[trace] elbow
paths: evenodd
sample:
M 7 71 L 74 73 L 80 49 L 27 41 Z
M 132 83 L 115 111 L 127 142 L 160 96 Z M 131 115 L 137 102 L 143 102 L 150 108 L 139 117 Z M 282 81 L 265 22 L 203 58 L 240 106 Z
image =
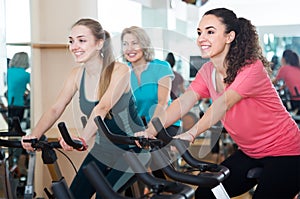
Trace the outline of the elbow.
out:
M 230 90 L 231 91 L 227 91 L 223 96 L 222 98 L 221 96 L 222 101 L 223 102 L 221 102 L 224 107 L 225 112 L 229 111 L 230 109 L 242 99 L 242 96 L 237 93 L 236 91 Z
M 54 106 L 56 105 L 52 106 L 49 110 L 51 116 L 52 115 L 56 117 L 56 118 L 60 116 L 64 111 L 65 110 L 65 106 Z
M 223 108 L 224 106 L 224 111 L 226 112 L 230 110 L 234 105 L 235 103 L 231 101 L 225 100 L 224 104 Z
M 225 113 L 231 109 L 232 107 L 232 105 L 228 104 L 226 105 L 225 106 Z
M 96 106 L 94 109 L 92 115 L 93 113 L 94 117 L 99 116 L 101 116 L 102 119 L 108 114 L 111 109 L 111 107 L 107 106 Z
M 168 100 L 158 100 L 158 106 L 162 108 L 163 110 L 167 109 L 168 105 Z

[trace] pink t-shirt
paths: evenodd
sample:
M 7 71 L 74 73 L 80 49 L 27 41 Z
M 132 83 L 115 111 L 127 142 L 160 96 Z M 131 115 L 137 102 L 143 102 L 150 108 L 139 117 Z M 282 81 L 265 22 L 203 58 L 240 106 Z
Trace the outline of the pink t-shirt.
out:
M 237 75 L 233 83 L 226 87 L 225 90 L 232 89 L 241 95 L 243 99 L 233 106 L 226 114 L 222 120 L 224 126 L 232 138 L 243 152 L 249 156 L 255 158 L 260 158 L 268 156 L 279 156 L 300 155 L 300 131 L 297 125 L 283 105 L 261 61 L 256 61 L 255 63 L 245 66 Z M 208 62 L 201 67 L 194 80 L 188 88 L 196 92 L 203 98 L 212 98 L 213 101 L 224 93 L 217 93 L 215 87 L 215 81 L 214 77 L 215 69 L 212 63 Z
M 293 97 L 294 96 L 296 96 L 295 86 L 300 94 L 300 68 L 294 66 L 286 65 L 280 68 L 276 77 L 276 80 L 280 80 L 281 79 L 285 81 L 285 83 L 289 90 L 292 96 L 292 98 L 294 100 L 300 100 L 300 97 Z

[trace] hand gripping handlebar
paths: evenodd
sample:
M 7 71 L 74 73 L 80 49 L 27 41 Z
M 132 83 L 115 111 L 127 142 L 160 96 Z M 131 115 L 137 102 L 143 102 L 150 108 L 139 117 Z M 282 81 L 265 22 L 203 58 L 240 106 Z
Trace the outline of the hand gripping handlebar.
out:
M 47 138 L 43 135 L 39 140 L 37 138 L 31 139 L 25 139 L 22 141 L 26 142 L 31 143 L 31 146 L 36 149 L 41 149 L 41 150 L 45 149 L 54 148 L 61 148 L 61 147 L 58 141 L 54 141 L 48 142 Z M 62 136 L 66 143 L 76 149 L 79 149 L 83 147 L 83 144 L 78 140 L 72 140 L 68 131 L 64 123 L 62 122 L 58 124 L 58 127 Z M 0 139 L 0 146 L 6 147 L 17 148 L 23 148 L 20 140 L 12 140 Z
M 156 146 L 161 146 L 163 145 L 163 141 L 158 139 L 150 139 L 142 137 L 138 137 L 121 135 L 112 133 L 108 128 L 100 116 L 96 116 L 94 120 L 99 129 L 100 130 L 101 130 L 110 141 L 116 144 L 117 144 L 136 145 L 136 141 L 138 141 L 143 148 L 151 147 Z
M 155 194 L 149 198 L 154 199 L 188 199 L 194 197 L 194 192 L 193 188 L 187 185 L 178 182 L 174 182 L 168 181 L 164 179 L 157 178 L 147 172 L 147 168 L 141 163 L 134 151 L 126 151 L 123 155 L 125 159 L 139 180 L 148 185 Z M 142 147 L 153 147 L 162 146 L 163 142 L 157 139 L 150 139 L 142 137 L 126 136 L 112 133 L 108 128 L 100 116 L 96 116 L 94 120 L 100 131 L 106 135 L 109 140 L 116 144 L 120 144 L 135 145 L 137 140 L 140 143 Z M 85 167 L 84 171 L 88 178 L 92 181 L 95 188 L 98 192 L 104 195 L 108 198 L 123 198 L 114 192 L 105 180 L 99 180 L 102 174 L 94 164 L 95 163 L 91 163 Z
M 166 143 L 170 143 L 170 144 L 175 146 L 182 157 L 189 165 L 199 170 L 200 172 L 198 176 L 192 177 L 193 176 L 186 177 L 178 172 L 174 173 L 172 170 L 168 170 L 169 174 L 178 179 L 178 180 L 182 180 L 187 183 L 191 183 L 196 185 L 200 185 L 206 187 L 214 187 L 225 179 L 229 176 L 229 169 L 222 165 L 215 164 L 198 160 L 193 157 L 188 150 L 189 143 L 188 141 L 175 138 L 171 137 L 163 126 L 159 118 L 153 118 L 152 123 L 154 127 L 158 133 L 158 137 Z M 158 152 L 160 158 L 164 160 L 160 161 L 163 166 L 168 162 L 162 163 L 162 161 L 167 161 L 165 155 L 160 152 Z

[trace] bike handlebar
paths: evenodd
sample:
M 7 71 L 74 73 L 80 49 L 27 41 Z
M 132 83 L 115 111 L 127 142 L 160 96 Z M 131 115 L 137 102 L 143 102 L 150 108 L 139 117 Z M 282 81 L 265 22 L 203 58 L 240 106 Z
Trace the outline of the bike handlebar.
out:
M 100 116 L 96 116 L 94 120 L 98 128 L 102 130 L 102 131 L 110 141 L 116 144 L 117 144 L 136 145 L 136 141 L 138 141 L 142 147 L 143 148 L 158 146 L 162 146 L 163 144 L 162 140 L 156 139 L 151 139 L 142 137 L 128 136 L 116 134 L 112 133 L 108 128 L 101 117 Z
M 82 149 L 80 148 L 84 147 L 82 142 L 78 140 L 73 140 L 70 135 L 64 122 L 60 122 L 58 125 L 59 130 L 65 142 L 70 146 L 71 146 L 76 149 Z
M 118 193 L 114 191 L 107 179 L 100 170 L 94 161 L 92 161 L 87 165 L 83 167 L 83 171 L 86 176 L 98 193 L 104 198 L 126 199 L 130 199 L 130 197 L 124 196 L 122 196 Z
M 142 164 L 139 160 L 136 154 L 129 151 L 128 151 L 124 153 L 124 156 L 126 160 L 139 179 L 149 186 L 155 193 L 168 192 L 170 197 L 165 196 L 165 198 L 171 198 L 173 199 L 184 196 L 184 198 L 191 198 L 194 196 L 194 192 L 193 188 L 187 185 L 183 184 L 179 182 L 169 181 L 161 178 L 157 178 L 147 172 L 147 168 L 144 166 Z
M 48 142 L 46 137 L 42 135 L 41 139 L 38 140 L 37 138 L 31 139 L 24 139 L 23 142 L 31 143 L 32 148 L 37 149 L 42 149 L 40 150 L 46 149 L 57 148 L 61 148 L 61 146 L 59 142 L 57 141 Z M 83 147 L 83 146 L 82 142 L 78 140 L 72 140 L 68 131 L 65 124 L 62 122 L 58 124 L 58 127 L 63 138 L 68 145 L 74 147 L 72 148 L 79 149 Z M 8 147 L 13 148 L 23 148 L 22 144 L 20 140 L 12 140 L 0 139 L 0 146 Z
M 152 156 L 154 160 L 154 162 L 158 167 L 162 168 L 163 172 L 169 177 L 174 180 L 185 183 L 198 186 L 210 188 L 216 187 L 218 185 L 223 181 L 224 177 L 223 173 L 218 173 L 216 174 L 212 172 L 201 172 L 197 175 L 188 173 L 185 173 L 178 171 L 171 166 L 170 165 L 169 159 L 162 151 L 158 149 L 154 149 L 153 153 L 152 151 Z
M 22 141 L 14 140 L 10 140 L 0 139 L 0 146 L 12 148 L 23 148 L 21 142 Z
M 44 136 L 39 140 L 37 138 L 31 139 L 25 139 L 22 141 L 29 143 L 31 143 L 32 148 L 37 149 L 61 148 L 60 143 L 55 141 L 53 142 L 48 142 Z M 23 148 L 22 143 L 20 140 L 12 140 L 0 139 L 0 146 L 11 148 Z
M 154 118 L 152 122 L 157 131 L 161 134 L 161 139 L 150 139 L 142 137 L 138 137 L 119 135 L 111 133 L 104 122 L 100 116 L 98 116 L 94 119 L 96 124 L 108 138 L 110 140 L 114 143 L 119 144 L 126 144 L 131 145 L 135 144 L 136 140 L 144 142 L 147 145 L 151 145 L 152 149 L 153 149 L 152 154 L 160 166 L 170 177 L 179 181 L 201 186 L 206 187 L 212 187 L 216 186 L 226 178 L 229 174 L 229 169 L 221 165 L 205 162 L 200 161 L 196 159 L 191 155 L 187 149 L 189 142 L 184 140 L 176 139 L 169 136 L 164 128 L 158 118 Z M 163 153 L 159 149 L 164 145 L 164 141 L 168 142 L 171 141 L 179 151 L 182 155 L 183 158 L 195 168 L 199 169 L 200 172 L 198 176 L 179 172 L 171 168 L 168 161 L 168 157 L 165 157 Z M 160 140 L 164 138 L 166 140 Z
M 188 199 L 193 198 L 194 194 L 194 189 L 188 185 L 182 184 L 178 182 L 173 182 L 165 180 L 160 178 L 156 178 L 152 175 L 146 172 L 146 168 L 141 164 L 137 157 L 130 152 L 126 152 L 124 155 L 125 158 L 130 164 L 135 171 L 137 170 L 136 174 L 139 179 L 149 186 L 154 194 L 147 198 L 156 199 Z M 93 186 L 100 195 L 105 198 L 125 199 L 129 199 L 130 197 L 120 195 L 120 194 L 114 191 L 109 183 L 97 166 L 95 162 L 91 161 L 87 166 L 83 167 L 83 171 Z
M 187 151 L 189 145 L 189 141 L 179 139 L 171 137 L 163 126 L 159 118 L 152 118 L 152 123 L 154 127 L 158 133 L 159 137 L 166 143 L 170 143 L 175 146 L 181 155 L 184 160 L 191 166 L 197 169 L 201 172 L 199 175 L 204 177 L 205 178 L 211 178 L 216 179 L 220 182 L 221 182 L 226 178 L 228 177 L 230 172 L 228 168 L 222 165 L 207 162 L 201 161 L 193 157 L 188 150 Z M 209 174 L 204 172 L 206 172 L 206 171 L 210 172 Z

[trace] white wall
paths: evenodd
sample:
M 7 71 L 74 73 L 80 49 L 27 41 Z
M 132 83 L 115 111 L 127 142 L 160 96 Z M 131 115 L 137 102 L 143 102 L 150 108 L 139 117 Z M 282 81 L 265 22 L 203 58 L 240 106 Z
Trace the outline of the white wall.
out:
M 0 95 L 1 99 L 0 100 L 2 100 L 2 96 L 3 96 L 6 89 L 6 84 L 5 86 L 6 79 L 5 81 L 6 75 L 7 64 L 6 55 L 6 50 L 5 46 L 6 42 L 5 27 L 5 2 L 2 0 L 0 0 Z M 5 121 L 1 113 L 0 116 L 0 129 L 8 129 L 8 125 Z
M 263 32 L 262 34 L 266 32 L 271 32 L 276 35 L 295 36 L 300 36 L 300 20 L 299 3 L 294 0 L 251 0 L 247 1 L 235 0 L 209 0 L 206 4 L 199 8 L 199 12 L 202 16 L 207 10 L 214 8 L 221 7 L 225 7 L 233 10 L 237 15 L 237 17 L 243 17 L 248 19 Z
M 5 91 L 5 87 L 4 83 L 6 82 L 5 79 L 6 70 L 7 66 L 6 55 L 6 42 L 5 25 L 6 27 L 5 20 L 5 2 L 2 0 L 0 2 L 0 96 L 4 96 L 3 95 Z

